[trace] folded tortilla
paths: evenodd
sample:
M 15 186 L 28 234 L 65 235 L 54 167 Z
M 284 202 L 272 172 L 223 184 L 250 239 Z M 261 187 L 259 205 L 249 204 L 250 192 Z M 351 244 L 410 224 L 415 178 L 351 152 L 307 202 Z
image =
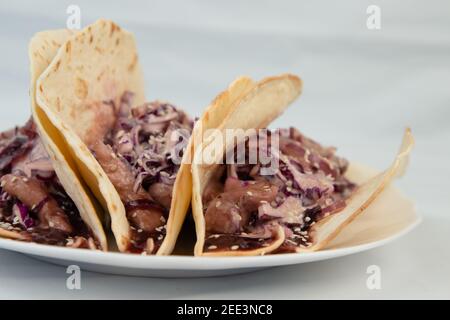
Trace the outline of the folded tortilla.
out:
M 294 128 L 269 131 L 267 135 L 241 136 L 234 140 L 222 141 L 212 134 L 196 145 L 192 164 L 193 184 L 192 209 L 197 231 L 196 256 L 245 256 L 320 250 L 379 196 L 390 182 L 404 173 L 414 141 L 410 129 L 406 130 L 400 150 L 393 164 L 384 172 L 360 185 L 355 184 L 347 177 L 349 162 L 335 155 L 334 148 L 325 148 L 302 134 Z M 217 127 L 222 137 L 226 136 L 226 129 L 264 129 L 301 93 L 301 81 L 293 75 L 266 79 L 251 86 L 248 91 L 229 105 L 226 117 Z M 278 160 L 279 168 L 271 173 L 261 174 L 263 165 L 259 160 L 255 163 L 249 163 L 249 152 L 244 162 L 223 164 L 230 151 L 236 151 L 240 145 L 246 152 L 262 148 L 260 142 L 266 143 L 270 158 Z M 210 154 L 212 149 L 215 160 L 213 164 L 205 163 L 204 156 Z M 214 100 L 213 104 L 220 103 L 221 97 L 228 96 L 230 89 Z
M 51 124 L 36 102 L 35 98 L 36 80 L 51 62 L 62 44 L 73 36 L 73 32 L 68 30 L 55 30 L 37 33 L 30 42 L 29 47 L 30 70 L 31 80 L 30 87 L 31 107 L 33 119 L 24 126 L 1 134 L 5 149 L 14 145 L 18 148 L 12 155 L 11 163 L 2 172 L 2 184 L 4 189 L 2 195 L 3 215 L 12 210 L 14 220 L 8 219 L 7 228 L 0 228 L 0 236 L 22 240 L 62 246 L 107 250 L 107 240 L 101 223 L 97 214 L 98 210 L 95 205 L 95 200 L 89 194 L 76 170 L 74 162 L 67 156 L 68 152 L 61 143 L 62 138 Z M 38 204 L 30 205 L 42 194 L 49 194 Z M 64 232 L 60 229 L 72 229 L 71 232 Z M 22 187 L 27 190 L 23 193 L 19 192 Z M 9 192 L 19 190 L 16 195 Z
M 37 100 L 46 116 L 63 138 L 69 152 L 84 180 L 110 216 L 112 229 L 118 248 L 121 252 L 166 255 L 172 252 L 189 206 L 192 188 L 190 166 L 192 143 L 188 140 L 181 151 L 181 164 L 173 164 L 166 154 L 154 149 L 160 147 L 171 149 L 164 136 L 178 133 L 172 126 L 179 126 L 187 130 L 182 137 L 189 138 L 193 123 L 182 111 L 165 102 L 144 103 L 144 86 L 134 36 L 111 21 L 99 20 L 78 33 L 65 43 L 49 67 L 39 78 L 37 84 Z M 166 191 L 170 188 L 170 194 L 163 200 L 154 198 L 150 189 L 156 184 Z

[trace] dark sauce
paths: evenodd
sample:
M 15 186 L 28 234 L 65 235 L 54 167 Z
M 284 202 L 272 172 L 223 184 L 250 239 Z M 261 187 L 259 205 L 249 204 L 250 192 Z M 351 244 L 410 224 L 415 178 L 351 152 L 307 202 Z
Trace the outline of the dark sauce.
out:
M 59 246 L 66 246 L 70 238 L 78 237 L 82 237 L 86 239 L 92 238 L 96 247 L 100 249 L 100 244 L 88 227 L 83 221 L 75 204 L 71 198 L 67 194 L 59 183 L 55 182 L 55 180 L 50 180 L 45 183 L 49 191 L 49 195 L 56 200 L 59 206 L 64 212 L 68 218 L 71 225 L 74 231 L 70 234 L 53 228 L 43 228 L 38 225 L 27 229 L 20 223 L 14 222 L 14 216 L 12 213 L 12 208 L 14 204 L 18 200 L 12 197 L 0 205 L 1 216 L 0 214 L 0 221 L 5 222 L 11 225 L 13 231 L 18 232 L 23 236 L 23 240 L 43 244 Z M 29 215 L 37 222 L 38 210 L 30 210 Z
M 154 248 L 152 252 L 146 254 L 154 254 L 157 252 L 165 238 L 166 234 L 166 227 L 162 228 L 161 227 L 161 231 L 149 232 L 143 231 L 139 232 L 134 228 L 130 228 L 130 232 L 131 238 L 130 244 L 128 249 L 129 253 L 140 254 L 146 251 L 147 241 L 150 237 L 154 242 Z
M 248 238 L 238 234 L 222 234 L 218 235 L 208 235 L 205 241 L 204 248 L 205 252 L 212 252 L 229 251 L 233 249 L 241 251 L 249 251 L 258 249 L 269 246 L 274 240 L 270 238 L 266 239 L 252 238 Z

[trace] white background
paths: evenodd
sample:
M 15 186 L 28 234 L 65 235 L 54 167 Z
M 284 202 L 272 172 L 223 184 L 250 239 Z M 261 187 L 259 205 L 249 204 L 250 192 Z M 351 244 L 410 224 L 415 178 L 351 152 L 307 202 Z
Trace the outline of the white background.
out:
M 112 19 L 136 34 L 146 78 L 148 99 L 162 99 L 171 101 L 194 115 L 199 115 L 203 108 L 238 75 L 247 74 L 257 79 L 270 75 L 287 72 L 298 74 L 304 79 L 304 95 L 273 126 L 294 126 L 323 143 L 338 146 L 340 155 L 381 169 L 389 163 L 398 147 L 404 127 L 411 126 L 417 141 L 408 174 L 398 184 L 416 203 L 424 218 L 422 225 L 405 237 L 385 247 L 349 257 L 298 266 L 284 267 L 235 277 L 184 280 L 151 279 L 114 276 L 83 272 L 81 291 L 66 290 L 65 268 L 46 264 L 21 255 L 0 250 L 0 298 L 253 298 L 274 299 L 363 298 L 450 298 L 450 145 L 450 3 L 446 1 L 205 1 L 90 1 L 17 1 L 0 3 L 0 128 L 4 129 L 25 121 L 29 114 L 27 43 L 34 33 L 41 30 L 65 27 L 67 5 L 74 3 L 81 7 L 83 26 L 101 17 Z M 371 4 L 380 5 L 382 13 L 381 30 L 367 30 L 366 25 L 366 7 Z M 373 263 L 381 267 L 382 289 L 371 291 L 366 288 L 366 268 Z

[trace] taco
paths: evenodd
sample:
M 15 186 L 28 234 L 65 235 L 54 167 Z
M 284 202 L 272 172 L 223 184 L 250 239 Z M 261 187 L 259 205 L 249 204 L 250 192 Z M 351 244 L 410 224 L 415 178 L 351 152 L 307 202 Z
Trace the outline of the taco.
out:
M 0 180 L 1 184 L 0 205 L 0 236 L 13 239 L 51 245 L 98 250 L 107 250 L 106 238 L 101 224 L 96 212 L 95 203 L 86 192 L 79 178 L 73 170 L 73 165 L 64 155 L 65 150 L 61 150 L 56 144 L 54 139 L 59 139 L 48 125 L 48 121 L 42 113 L 34 98 L 35 83 L 38 77 L 48 66 L 62 44 L 74 34 L 66 29 L 37 33 L 31 41 L 29 47 L 31 78 L 31 104 L 33 117 L 25 125 L 0 133 Z
M 393 164 L 385 171 L 361 184 L 352 181 L 361 181 L 358 176 L 349 177 L 350 163 L 335 153 L 335 148 L 323 146 L 303 134 L 295 128 L 272 130 L 252 130 L 243 132 L 223 141 L 228 129 L 264 129 L 301 93 L 301 82 L 291 79 L 270 78 L 259 82 L 233 104 L 228 105 L 227 115 L 217 129 L 217 134 L 209 134 L 195 149 L 192 166 L 193 191 L 192 208 L 197 231 L 196 256 L 242 256 L 315 251 L 321 249 L 349 223 L 378 197 L 392 180 L 404 172 L 413 143 L 413 138 L 409 129 L 406 130 L 400 150 Z M 205 162 L 205 158 L 214 159 L 215 162 Z M 212 104 L 221 103 L 219 97 Z
M 119 251 L 146 254 L 171 254 L 190 203 L 192 185 L 189 162 L 191 145 L 189 141 L 193 128 L 193 121 L 181 110 L 169 103 L 158 101 L 145 103 L 143 81 L 134 36 L 110 21 L 100 20 L 78 33 L 65 43 L 49 67 L 38 79 L 36 98 L 46 116 L 63 138 L 61 145 L 68 149 L 70 156 L 89 187 L 109 214 L 113 232 Z

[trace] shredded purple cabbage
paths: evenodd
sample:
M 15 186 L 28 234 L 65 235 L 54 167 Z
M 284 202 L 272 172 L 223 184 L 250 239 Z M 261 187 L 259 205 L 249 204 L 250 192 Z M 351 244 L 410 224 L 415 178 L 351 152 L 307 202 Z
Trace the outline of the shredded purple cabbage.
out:
M 22 203 L 18 200 L 15 205 L 13 207 L 13 212 L 18 219 L 21 224 L 27 229 L 28 229 L 36 225 L 34 219 L 30 217 L 28 208 Z
M 0 172 L 7 170 L 11 167 L 12 163 L 18 158 L 24 155 L 33 145 L 37 134 L 35 130 L 34 124 L 32 121 L 28 121 L 26 125 L 22 127 L 17 127 L 8 131 L 0 133 Z
M 132 94 L 128 92 L 123 95 L 119 108 L 116 125 L 110 136 L 109 141 L 117 155 L 128 162 L 135 175 L 136 181 L 134 188 L 136 192 L 142 185 L 145 190 L 152 184 L 158 182 L 170 185 L 174 184 L 182 157 L 193 128 L 193 121 L 184 113 L 171 104 L 155 101 L 132 108 Z

